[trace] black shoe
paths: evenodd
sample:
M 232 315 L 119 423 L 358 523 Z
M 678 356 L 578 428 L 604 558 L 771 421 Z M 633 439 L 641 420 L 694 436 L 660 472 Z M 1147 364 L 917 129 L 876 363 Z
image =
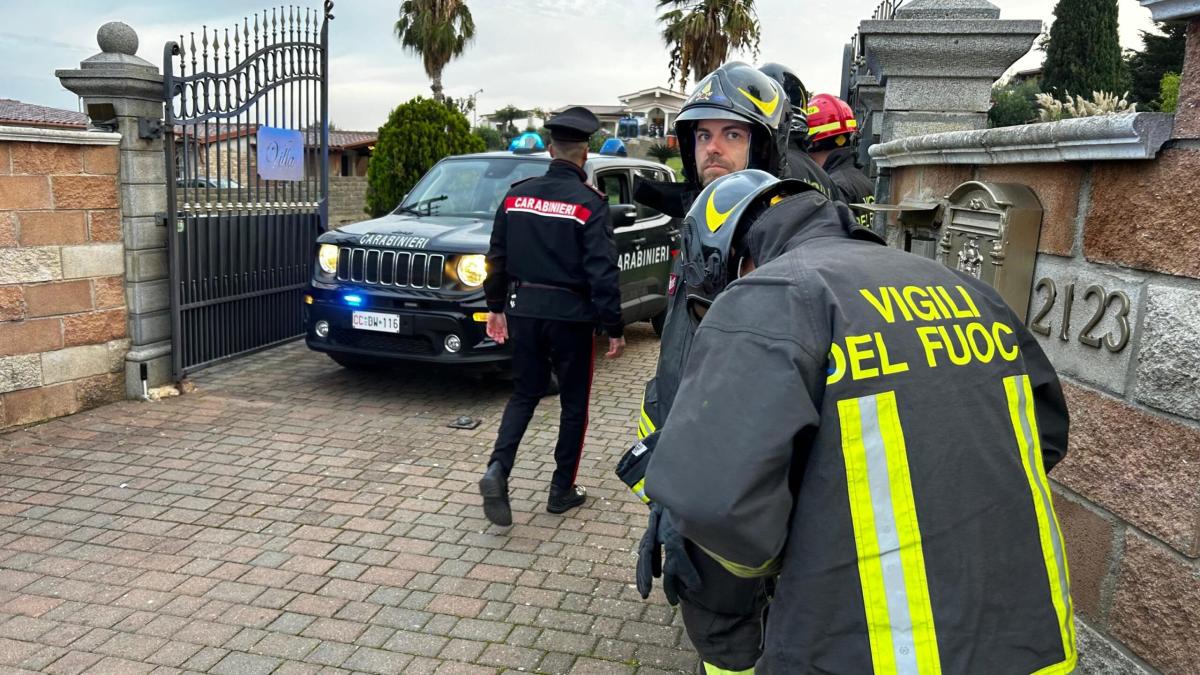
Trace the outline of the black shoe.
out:
M 512 516 L 508 496 L 507 479 L 499 462 L 492 462 L 479 482 L 479 489 L 483 499 L 483 508 L 486 518 L 491 522 L 497 525 L 506 527 L 512 525 Z
M 586 501 L 586 491 L 582 487 L 575 485 L 565 491 L 551 486 L 547 507 L 547 511 L 554 514 L 562 514 L 572 509 L 583 505 Z

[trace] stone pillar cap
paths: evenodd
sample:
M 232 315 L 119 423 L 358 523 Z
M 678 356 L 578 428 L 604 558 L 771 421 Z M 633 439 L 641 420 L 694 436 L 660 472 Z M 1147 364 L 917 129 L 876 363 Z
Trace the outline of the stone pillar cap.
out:
M 133 28 L 122 22 L 114 21 L 103 24 L 97 31 L 97 42 L 102 52 L 84 60 L 80 65 L 80 69 L 103 68 L 111 68 L 115 66 L 129 66 L 142 68 L 157 69 L 154 65 L 136 55 L 140 40 Z
M 930 20 L 975 20 L 1000 19 L 1000 9 L 986 0 L 911 0 L 897 10 L 895 15 L 897 20 L 925 19 Z
M 1151 10 L 1153 19 L 1157 21 L 1182 20 L 1200 17 L 1200 0 L 1139 0 L 1141 5 Z

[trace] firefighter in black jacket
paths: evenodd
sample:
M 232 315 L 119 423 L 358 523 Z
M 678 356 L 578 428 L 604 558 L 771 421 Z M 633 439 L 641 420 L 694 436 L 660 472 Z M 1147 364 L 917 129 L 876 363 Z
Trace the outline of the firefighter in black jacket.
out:
M 731 612 L 761 611 L 755 586 L 712 588 L 721 581 L 704 570 L 718 565 L 740 581 L 774 585 L 761 656 L 755 634 L 714 634 L 702 649 L 708 673 L 1071 673 L 1078 658 L 1065 550 L 1046 474 L 1066 454 L 1069 419 L 1058 377 L 1035 340 L 995 290 L 969 275 L 887 246 L 855 221 L 847 208 L 766 178 L 752 195 L 713 214 L 693 209 L 698 230 L 732 228 L 734 257 L 705 266 L 686 287 L 692 312 L 704 311 L 668 423 L 661 433 L 645 476 L 646 492 L 662 515 L 653 547 L 644 546 L 638 570 L 664 573 L 664 587 L 686 606 L 693 596 L 719 599 Z M 662 563 L 656 546 L 682 541 L 685 554 Z M 711 184 L 699 200 L 717 197 L 736 176 Z M 737 277 L 711 304 L 712 290 Z
M 601 194 L 586 183 L 587 140 L 600 127 L 597 118 L 585 108 L 573 107 L 548 120 L 553 160 L 546 175 L 517 183 L 508 192 L 496 214 L 488 253 L 485 291 L 488 308 L 487 334 L 499 343 L 513 340 L 514 393 L 506 407 L 487 470 L 479 483 L 486 518 L 500 526 L 512 525 L 507 483 L 519 445 L 539 399 L 545 394 L 552 368 L 558 378 L 562 411 L 547 511 L 558 514 L 580 506 L 587 500 L 584 489 L 574 484 L 585 437 L 594 355 L 593 327 L 599 322 L 609 336 L 608 358 L 619 358 L 625 347 L 620 306 L 619 271 L 608 204 Z
M 687 185 L 708 185 L 722 176 L 752 174 L 788 175 L 788 142 L 793 109 L 782 85 L 766 74 L 743 63 L 726 64 L 700 82 L 678 115 L 676 124 Z M 762 634 L 758 609 L 767 605 L 767 589 L 760 580 L 741 580 L 712 564 L 699 572 L 719 594 L 710 598 L 694 591 L 680 606 L 689 637 L 706 662 L 728 662 L 754 658 Z M 672 404 L 681 371 L 689 353 L 698 318 L 688 307 L 684 290 L 712 254 L 724 259 L 728 252 L 700 243 L 700 239 L 732 230 L 696 229 L 696 220 L 684 221 L 683 247 L 696 253 L 698 260 L 677 260 L 655 377 L 647 383 L 639 416 L 638 437 L 652 446 Z M 711 209 L 717 220 L 738 202 L 726 191 L 689 205 L 692 212 L 707 213 Z M 822 192 L 821 182 L 812 173 L 802 170 L 805 189 Z M 727 659 L 731 634 L 749 651 Z M 749 607 L 729 607 L 723 599 L 729 595 L 741 602 L 750 597 Z M 644 598 L 649 594 L 648 575 L 642 573 L 639 585 Z M 638 495 L 644 497 L 644 486 L 622 475 Z M 646 541 L 655 539 L 653 513 Z M 730 123 L 743 132 L 724 135 Z M 668 562 L 684 559 L 668 550 Z M 746 186 L 753 182 L 729 179 L 733 185 Z M 730 146 L 745 149 L 739 152 L 725 149 Z M 645 459 L 645 452 L 633 457 Z
M 816 157 L 810 154 L 807 141 L 809 136 L 808 106 L 809 96 L 807 89 L 797 74 L 786 66 L 776 63 L 768 63 L 760 67 L 760 71 L 780 83 L 786 93 L 792 109 L 792 115 L 787 147 L 787 155 L 790 177 L 801 180 L 811 185 L 829 199 L 849 204 L 853 203 L 837 182 Z
M 857 161 L 856 140 L 858 136 L 858 126 L 851 107 L 839 98 L 826 94 L 819 94 L 810 101 L 807 113 L 809 122 L 808 137 L 808 146 L 813 160 L 820 164 L 837 186 L 847 204 L 864 203 L 875 203 L 874 186 Z M 867 225 L 870 221 L 870 214 L 865 213 L 858 216 L 860 224 Z

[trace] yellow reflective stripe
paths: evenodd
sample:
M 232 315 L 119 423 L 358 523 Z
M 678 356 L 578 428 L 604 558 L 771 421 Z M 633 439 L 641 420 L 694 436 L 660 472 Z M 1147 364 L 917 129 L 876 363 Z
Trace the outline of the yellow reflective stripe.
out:
M 712 551 L 697 544 L 701 550 L 732 574 L 740 578 L 759 578 L 778 574 L 781 567 L 781 560 L 773 558 L 756 567 L 747 566 L 725 559 Z
M 644 426 L 644 434 L 641 438 L 648 436 L 656 431 L 656 428 L 646 411 L 645 406 L 645 394 L 643 394 L 643 398 L 640 413 L 641 420 L 639 424 L 639 432 L 643 431 Z
M 889 482 L 900 547 L 899 551 L 909 606 L 909 615 L 913 625 L 913 639 L 916 649 L 918 673 L 940 673 L 941 669 L 921 538 L 906 448 L 894 391 L 877 396 L 877 412 L 886 451 Z
M 650 500 L 645 492 L 645 479 L 643 478 L 633 485 L 630 489 L 644 503 L 650 503 Z
M 938 674 L 941 668 L 916 509 L 895 392 L 887 392 L 879 395 L 838 401 L 848 492 L 873 665 L 875 673 Z
M 858 401 L 850 399 L 838 402 L 843 451 L 846 468 L 848 491 L 861 586 L 862 590 L 873 666 L 876 673 L 891 673 L 897 671 L 888 617 L 887 598 L 884 589 L 882 568 L 867 476 L 866 459 Z
M 844 122 L 834 122 L 809 128 L 809 135 L 813 135 L 829 131 L 834 131 L 840 129 L 844 125 L 848 129 L 857 129 L 857 124 L 856 120 L 848 120 Z
M 1038 530 L 1050 593 L 1060 630 L 1064 656 L 1064 661 L 1039 670 L 1035 675 L 1055 675 L 1073 671 L 1077 662 L 1076 640 L 1073 615 L 1073 603 L 1070 596 L 1067 558 L 1061 535 L 1061 527 L 1052 504 L 1052 497 L 1045 471 L 1032 391 L 1027 374 L 1005 378 L 1004 383 L 1010 416 L 1031 494 L 1038 523 Z
M 638 440 L 644 440 L 648 434 L 645 432 L 644 422 L 639 419 L 638 430 Z
M 754 675 L 754 668 L 751 668 L 743 670 L 733 670 L 723 669 L 709 663 L 704 662 L 705 675 Z

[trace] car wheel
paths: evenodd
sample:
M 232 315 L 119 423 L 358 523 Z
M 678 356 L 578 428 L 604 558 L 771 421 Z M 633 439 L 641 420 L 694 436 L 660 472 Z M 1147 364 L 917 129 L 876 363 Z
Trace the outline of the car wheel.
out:
M 379 366 L 378 362 L 368 358 L 350 355 L 329 353 L 328 356 L 339 365 L 345 368 L 353 370 L 358 370 L 377 369 Z
M 661 338 L 664 330 L 667 313 L 666 308 L 658 314 L 651 318 L 650 322 L 656 335 Z

